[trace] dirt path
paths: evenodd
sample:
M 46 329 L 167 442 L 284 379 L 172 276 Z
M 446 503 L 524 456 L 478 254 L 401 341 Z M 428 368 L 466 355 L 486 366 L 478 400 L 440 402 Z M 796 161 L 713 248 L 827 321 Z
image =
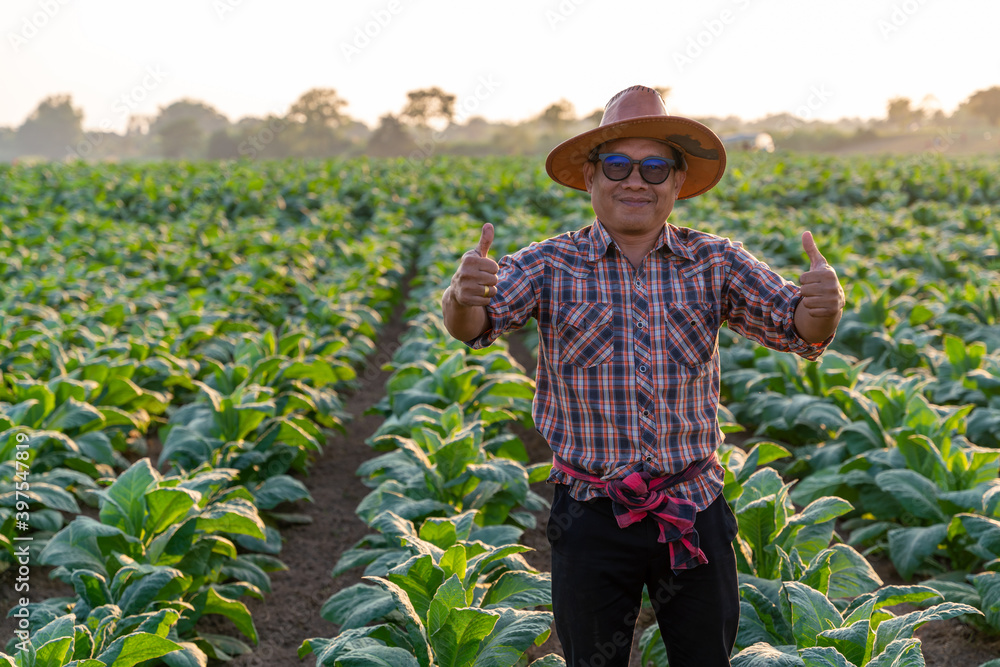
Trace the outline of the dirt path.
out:
M 328 638 L 337 635 L 338 627 L 320 617 L 320 608 L 332 594 L 361 581 L 362 572 L 359 568 L 334 579 L 329 575 L 342 553 L 371 531 L 355 512 L 358 504 L 369 491 L 355 474 L 358 467 L 376 454 L 364 442 L 383 422 L 382 416 L 363 414 L 383 397 L 389 373 L 380 367 L 390 360 L 398 346 L 398 338 L 407 328 L 401 304 L 396 309 L 377 340 L 375 356 L 359 374 L 360 388 L 345 399 L 345 411 L 354 417 L 346 426 L 346 432 L 330 438 L 304 481 L 315 502 L 297 504 L 293 510 L 310 516 L 314 522 L 309 525 L 282 527 L 283 548 L 279 558 L 289 567 L 288 571 L 272 573 L 272 592 L 262 601 L 250 600 L 248 605 L 259 635 L 259 643 L 250 654 L 239 657 L 230 664 L 240 667 L 315 665 L 313 655 L 300 662 L 296 652 L 304 639 L 316 637 Z M 400 303 L 405 303 L 405 292 Z

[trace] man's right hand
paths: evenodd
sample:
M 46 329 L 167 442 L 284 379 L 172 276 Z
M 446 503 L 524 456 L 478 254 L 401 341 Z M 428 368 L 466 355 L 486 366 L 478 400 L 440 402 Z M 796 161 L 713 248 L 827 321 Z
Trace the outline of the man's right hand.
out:
M 499 265 L 487 256 L 494 237 L 493 224 L 485 223 L 482 228 L 481 234 L 477 248 L 468 251 L 462 256 L 460 264 L 443 296 L 442 305 L 445 325 L 451 335 L 460 341 L 469 341 L 483 333 L 489 327 L 489 319 L 485 307 L 496 293 L 496 286 L 498 279 Z
M 463 255 L 458 269 L 453 276 L 450 284 L 451 298 L 460 306 L 465 307 L 486 306 L 495 294 L 498 280 L 499 265 L 487 256 L 494 237 L 493 224 L 485 223 L 482 228 L 481 235 L 477 248 L 468 251 Z

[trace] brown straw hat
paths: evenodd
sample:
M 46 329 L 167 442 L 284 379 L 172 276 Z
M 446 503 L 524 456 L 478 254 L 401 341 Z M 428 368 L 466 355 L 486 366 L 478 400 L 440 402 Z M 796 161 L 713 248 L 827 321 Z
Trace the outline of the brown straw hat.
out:
M 646 138 L 661 141 L 682 152 L 687 163 L 687 175 L 677 199 L 690 198 L 706 192 L 718 183 L 725 171 L 726 155 L 723 143 L 711 129 L 692 119 L 669 115 L 661 97 L 655 90 L 644 86 L 632 86 L 615 95 L 607 104 L 599 127 L 582 133 L 561 143 L 550 152 L 546 161 L 546 171 L 555 182 L 580 190 L 586 190 L 582 166 L 589 160 L 594 149 L 605 142 L 625 138 Z

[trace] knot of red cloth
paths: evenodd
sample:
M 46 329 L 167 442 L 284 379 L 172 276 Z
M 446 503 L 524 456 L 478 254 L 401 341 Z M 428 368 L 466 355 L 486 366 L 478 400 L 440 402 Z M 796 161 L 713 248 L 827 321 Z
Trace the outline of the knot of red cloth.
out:
M 634 472 L 622 479 L 607 481 L 578 469 L 554 457 L 553 462 L 554 468 L 590 485 L 606 494 L 612 501 L 613 512 L 620 528 L 624 528 L 650 515 L 657 523 L 659 528 L 658 542 L 669 544 L 672 570 L 690 569 L 709 561 L 699 546 L 698 535 L 694 527 L 697 512 L 696 505 L 690 500 L 673 497 L 667 493 L 667 489 L 698 476 L 716 460 L 714 454 L 689 466 L 679 474 L 655 478 L 647 472 Z

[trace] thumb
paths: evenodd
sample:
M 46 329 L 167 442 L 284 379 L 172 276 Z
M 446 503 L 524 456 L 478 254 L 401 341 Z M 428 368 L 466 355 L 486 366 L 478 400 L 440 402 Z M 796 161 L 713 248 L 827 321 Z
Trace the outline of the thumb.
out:
M 481 236 L 478 243 L 477 250 L 482 257 L 487 257 L 494 238 L 494 226 L 490 223 L 485 223 L 482 228 Z
M 805 231 L 802 235 L 802 246 L 811 262 L 810 270 L 815 270 L 829 264 L 820 252 L 810 231 Z

